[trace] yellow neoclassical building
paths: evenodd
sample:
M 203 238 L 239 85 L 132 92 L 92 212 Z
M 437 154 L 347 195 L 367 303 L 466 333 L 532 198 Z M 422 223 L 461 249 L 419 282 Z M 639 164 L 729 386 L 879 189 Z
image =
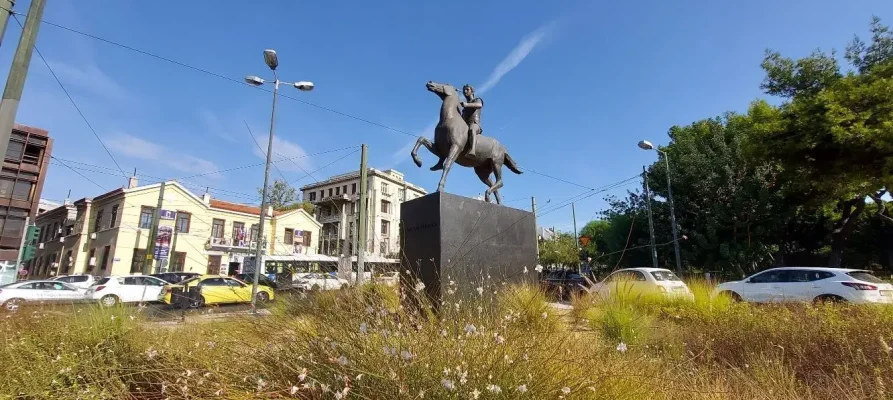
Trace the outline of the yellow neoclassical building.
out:
M 156 257 L 146 257 L 155 209 L 159 203 L 162 183 L 138 186 L 134 177 L 128 187 L 114 190 L 95 197 L 69 202 L 37 216 L 34 222 L 41 230 L 36 256 L 25 265 L 32 278 L 68 274 L 119 275 L 149 271 L 183 271 L 216 274 L 239 272 L 245 257 L 254 254 L 258 237 L 259 207 L 212 199 L 208 193 L 199 197 L 175 181 L 165 182 L 155 245 L 163 250 L 152 253 L 167 257 L 159 264 Z M 265 253 L 275 255 L 305 255 L 317 253 L 321 223 L 302 209 L 280 212 L 268 208 L 264 225 Z

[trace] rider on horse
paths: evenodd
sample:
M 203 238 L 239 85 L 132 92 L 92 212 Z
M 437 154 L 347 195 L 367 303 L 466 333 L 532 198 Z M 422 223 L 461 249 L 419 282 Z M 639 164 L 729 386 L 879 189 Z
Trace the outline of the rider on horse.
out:
M 463 93 L 466 99 L 466 102 L 460 102 L 461 109 L 460 110 L 462 117 L 468 126 L 468 150 L 466 155 L 472 157 L 476 156 L 475 142 L 476 136 L 482 134 L 482 129 L 480 125 L 481 114 L 483 105 L 483 99 L 474 96 L 474 88 L 470 85 L 466 84 L 463 88 Z

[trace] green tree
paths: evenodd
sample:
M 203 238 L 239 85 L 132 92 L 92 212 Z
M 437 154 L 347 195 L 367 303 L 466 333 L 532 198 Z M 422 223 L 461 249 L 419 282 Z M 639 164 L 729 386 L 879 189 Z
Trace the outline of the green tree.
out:
M 569 267 L 578 265 L 580 261 L 576 241 L 572 234 L 566 233 L 559 233 L 555 239 L 549 240 L 544 240 L 540 241 L 539 250 L 539 262 L 543 265 L 555 265 Z
M 606 244 L 603 237 L 605 232 L 610 228 L 610 222 L 606 220 L 593 220 L 589 222 L 581 229 L 580 233 L 581 241 L 584 237 L 589 239 L 587 246 L 583 246 L 584 253 L 589 257 L 596 259 L 603 253 L 602 249 L 606 247 Z
M 811 207 L 833 206 L 836 219 L 831 234 L 831 244 L 828 265 L 840 267 L 848 239 L 859 225 L 859 218 L 866 206 L 866 199 L 872 199 L 877 207 L 876 218 L 893 225 L 881 197 L 893 186 L 893 33 L 876 18 L 871 23 L 872 39 L 868 44 L 857 38 L 848 46 L 844 57 L 856 69 L 845 74 L 841 72 L 834 55 L 817 51 L 797 61 L 768 50 L 762 64 L 766 74 L 762 87 L 767 94 L 783 97 L 784 101 L 777 109 L 765 103 L 755 103 L 750 113 L 758 118 L 754 141 L 755 155 L 764 156 L 782 165 L 788 181 L 797 188 L 800 202 Z
M 282 210 L 292 205 L 296 202 L 298 197 L 295 188 L 290 185 L 285 180 L 276 179 L 270 187 L 268 201 L 275 211 Z M 259 197 L 263 195 L 263 188 L 257 188 Z

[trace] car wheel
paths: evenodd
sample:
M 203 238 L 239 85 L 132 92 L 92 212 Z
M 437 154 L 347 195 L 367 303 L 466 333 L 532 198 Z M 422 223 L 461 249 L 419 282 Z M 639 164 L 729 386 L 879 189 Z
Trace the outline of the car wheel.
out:
M 720 293 L 721 296 L 725 296 L 735 302 L 742 302 L 743 300 L 739 294 L 735 292 L 731 291 L 725 291 Z
M 100 303 L 102 306 L 109 307 L 115 306 L 119 301 L 118 297 L 114 295 L 106 295 L 100 299 Z
M 814 299 L 813 303 L 817 305 L 826 304 L 839 304 L 848 302 L 843 297 L 835 295 L 827 294 L 819 296 Z
M 190 307 L 193 308 L 200 308 L 204 306 L 205 304 L 205 298 L 202 296 L 198 296 L 200 297 L 190 303 Z
M 24 301 L 23 299 L 15 298 L 9 300 L 3 304 L 3 308 L 8 311 L 13 312 L 17 310 Z
M 260 291 L 256 294 L 256 301 L 261 304 L 265 303 L 269 300 L 269 296 L 266 292 Z

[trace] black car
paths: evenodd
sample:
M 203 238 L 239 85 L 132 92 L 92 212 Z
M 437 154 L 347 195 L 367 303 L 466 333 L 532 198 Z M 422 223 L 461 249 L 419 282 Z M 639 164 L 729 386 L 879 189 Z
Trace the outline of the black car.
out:
M 272 280 L 268 277 L 264 275 L 259 275 L 258 284 L 269 287 L 275 290 L 280 290 L 280 285 L 276 282 Z M 253 283 L 254 279 L 254 274 L 248 273 L 243 273 L 232 276 L 235 278 L 244 282 L 249 283 Z
M 186 280 L 194 278 L 200 276 L 200 274 L 191 272 L 168 272 L 164 273 L 160 273 L 154 274 L 149 275 L 158 278 L 172 284 L 177 284 Z
M 579 294 L 585 291 L 585 287 L 589 286 L 587 280 L 579 273 L 572 271 L 556 271 L 545 275 L 540 283 L 546 294 L 554 296 L 560 300 L 569 299 L 571 295 L 575 293 Z

